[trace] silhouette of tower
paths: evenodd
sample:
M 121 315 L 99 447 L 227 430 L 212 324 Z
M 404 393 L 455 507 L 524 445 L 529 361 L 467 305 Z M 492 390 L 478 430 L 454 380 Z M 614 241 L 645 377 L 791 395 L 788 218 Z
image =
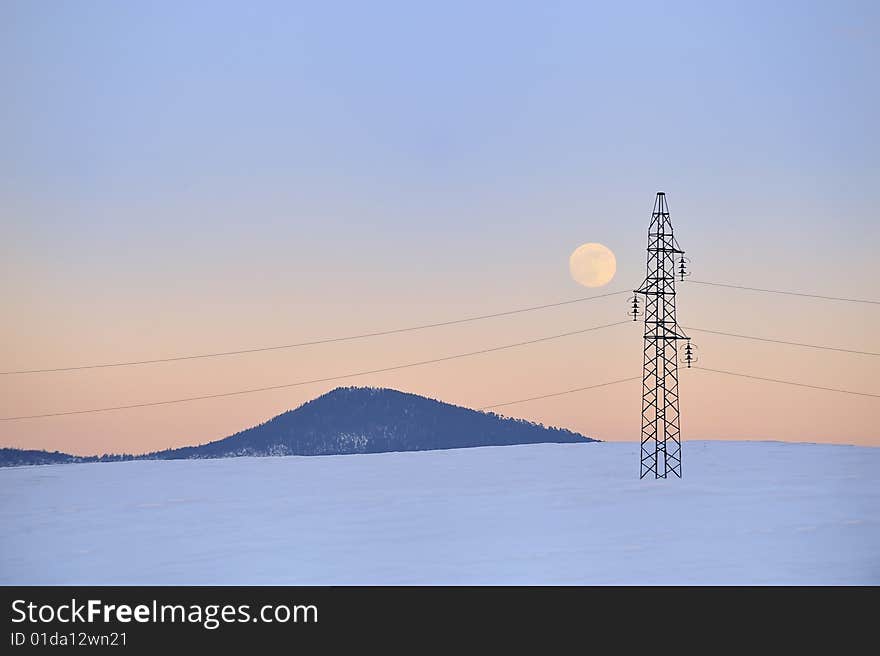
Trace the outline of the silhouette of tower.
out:
M 665 478 L 671 473 L 681 478 L 681 455 L 678 370 L 678 341 L 689 339 L 677 324 L 675 297 L 676 258 L 679 257 L 679 273 L 683 279 L 686 274 L 684 253 L 675 239 L 664 192 L 657 192 L 648 235 L 647 260 L 647 273 L 643 284 L 634 292 L 645 296 L 643 392 L 640 461 L 640 479 L 653 472 L 655 478 Z M 683 353 L 683 361 L 690 367 L 693 352 L 687 340 Z M 634 297 L 632 314 L 635 321 L 638 313 L 638 297 Z

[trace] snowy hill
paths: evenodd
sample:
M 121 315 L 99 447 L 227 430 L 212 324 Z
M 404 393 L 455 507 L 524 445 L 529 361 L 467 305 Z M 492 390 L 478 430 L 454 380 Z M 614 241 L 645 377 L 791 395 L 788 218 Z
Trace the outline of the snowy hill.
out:
M 144 456 L 112 455 L 81 457 L 55 452 L 0 449 L 0 466 L 13 466 L 70 462 L 102 462 L 143 458 L 154 459 L 215 458 L 241 456 L 332 455 L 544 443 L 581 443 L 595 440 L 574 432 L 478 411 L 391 389 L 347 387 L 336 389 L 262 424 L 214 442 L 153 453 Z
M 689 442 L 684 445 L 684 480 L 637 480 L 638 445 L 630 443 L 551 444 L 337 457 L 241 458 L 218 460 L 145 461 L 12 468 L 0 471 L 0 584 L 446 584 L 711 583 L 880 584 L 880 448 L 761 442 Z
M 0 448 L 0 467 L 8 467 L 38 465 L 103 462 L 115 462 L 135 459 L 135 457 L 127 454 L 106 454 L 99 456 L 78 456 L 56 451 L 18 449 L 14 448 Z
M 59 464 L 81 462 L 85 460 L 72 455 L 56 451 L 51 452 L 43 450 L 30 450 L 10 448 L 0 448 L 0 467 Z M 88 461 L 94 460 L 89 457 Z

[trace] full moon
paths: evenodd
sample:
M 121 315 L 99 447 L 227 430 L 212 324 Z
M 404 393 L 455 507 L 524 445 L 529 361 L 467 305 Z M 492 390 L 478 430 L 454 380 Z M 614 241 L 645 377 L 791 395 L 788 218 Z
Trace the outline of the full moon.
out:
M 578 247 L 570 256 L 569 265 L 571 277 L 580 284 L 589 287 L 602 287 L 612 280 L 616 271 L 616 259 L 614 253 L 604 245 L 597 243 L 587 243 Z

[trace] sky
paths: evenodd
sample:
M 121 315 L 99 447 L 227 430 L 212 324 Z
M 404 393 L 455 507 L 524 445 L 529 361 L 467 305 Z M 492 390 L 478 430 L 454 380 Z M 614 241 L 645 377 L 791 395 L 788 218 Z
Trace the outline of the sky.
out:
M 691 260 L 692 279 L 878 300 L 880 156 L 879 7 L 873 2 L 688 3 L 478 2 L 61 2 L 4 0 L 0 10 L 0 252 L 0 368 L 4 371 L 136 360 L 304 341 L 461 318 L 637 287 L 645 274 L 646 233 L 656 191 L 665 190 L 678 241 Z M 467 359 L 256 394 L 107 413 L 0 422 L 0 445 L 81 453 L 138 452 L 216 440 L 296 406 L 341 384 L 392 387 L 475 408 L 641 374 L 642 326 L 630 324 Z M 367 340 L 223 358 L 114 369 L 0 377 L 0 414 L 4 417 L 146 402 L 261 387 L 378 368 L 523 341 L 626 319 L 626 294 L 532 313 Z M 757 439 L 879 445 L 878 400 L 692 371 L 681 372 L 683 439 Z M 685 284 L 679 285 L 678 308 L 681 325 L 878 352 L 879 306 L 815 300 Z M 702 366 L 878 394 L 877 358 L 755 342 L 693 332 Z M 640 384 L 633 382 L 503 408 L 505 413 L 609 440 L 636 440 L 640 432 Z M 616 254 L 618 273 L 605 288 L 588 290 L 570 279 L 567 258 L 585 242 L 603 243 Z

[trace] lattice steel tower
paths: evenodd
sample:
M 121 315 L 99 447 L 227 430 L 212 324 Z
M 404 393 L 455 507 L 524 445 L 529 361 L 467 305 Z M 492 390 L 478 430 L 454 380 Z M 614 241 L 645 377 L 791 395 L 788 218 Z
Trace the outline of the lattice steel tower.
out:
M 648 235 L 646 280 L 634 292 L 645 296 L 643 393 L 640 462 L 640 479 L 653 472 L 655 478 L 665 478 L 671 473 L 680 478 L 682 474 L 681 457 L 678 370 L 678 341 L 689 339 L 676 322 L 675 283 L 677 258 L 681 279 L 686 275 L 684 253 L 675 239 L 664 192 L 657 192 Z M 691 342 L 686 341 L 683 351 L 683 362 L 690 366 L 692 359 Z M 633 320 L 638 316 L 638 295 L 633 300 Z

